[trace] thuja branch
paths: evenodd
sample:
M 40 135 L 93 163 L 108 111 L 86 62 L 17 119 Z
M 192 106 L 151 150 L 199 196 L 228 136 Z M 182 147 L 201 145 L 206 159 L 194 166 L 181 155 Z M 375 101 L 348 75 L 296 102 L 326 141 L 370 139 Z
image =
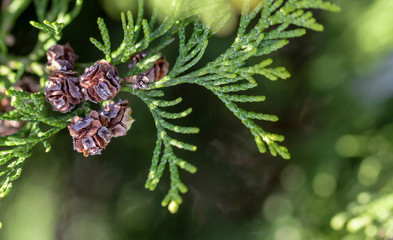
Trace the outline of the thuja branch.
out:
M 174 125 L 168 122 L 164 119 L 177 119 L 185 117 L 191 113 L 191 108 L 190 108 L 178 113 L 170 113 L 159 109 L 179 104 L 181 102 L 181 98 L 170 101 L 153 98 L 156 97 L 163 97 L 164 93 L 161 91 L 148 91 L 134 90 L 128 87 L 124 87 L 122 90 L 134 94 L 142 100 L 147 106 L 152 114 L 157 130 L 157 139 L 155 148 L 153 153 L 152 164 L 149 171 L 148 178 L 146 182 L 145 187 L 151 190 L 155 190 L 161 178 L 166 165 L 169 165 L 171 185 L 169 192 L 162 201 L 162 206 L 167 206 L 170 212 L 175 213 L 182 202 L 182 198 L 179 192 L 183 194 L 187 192 L 187 187 L 180 181 L 178 169 L 179 167 L 191 173 L 196 173 L 196 167 L 176 156 L 173 147 L 190 151 L 196 151 L 196 146 L 186 143 L 169 136 L 168 131 L 184 134 L 195 134 L 199 132 L 199 129 L 195 127 L 183 127 Z
M 57 42 L 61 39 L 62 33 L 63 28 L 70 24 L 77 16 L 80 12 L 83 4 L 83 0 L 76 0 L 74 7 L 71 11 L 68 11 L 68 1 L 56 1 L 51 5 L 51 9 L 45 15 L 46 5 L 47 1 L 34 1 L 35 6 L 37 10 L 37 15 L 40 22 L 30 21 L 30 24 L 40 30 L 41 30 L 38 36 L 38 40 L 32 52 L 29 54 L 28 59 L 31 61 L 36 61 L 43 57 L 46 50 Z
M 30 93 L 19 90 L 8 89 L 6 93 L 11 97 L 11 104 L 15 109 L 6 113 L 0 114 L 0 120 L 7 121 L 17 121 L 21 124 L 27 123 L 16 133 L 11 135 L 0 137 L 0 146 L 6 149 L 0 150 L 0 185 L 0 198 L 5 197 L 10 191 L 12 187 L 12 183 L 20 176 L 25 159 L 31 156 L 33 147 L 38 144 L 42 143 L 47 153 L 51 148 L 48 139 L 66 127 L 73 116 L 83 113 L 82 105 L 70 113 L 58 118 L 47 116 L 44 105 L 44 94 L 40 93 Z M 49 126 L 48 130 L 42 130 L 42 124 Z
M 12 187 L 12 182 L 16 180 L 20 176 L 22 169 L 23 164 L 27 158 L 31 156 L 32 152 L 32 148 L 39 143 L 43 144 L 47 153 L 50 149 L 50 145 L 47 140 L 65 127 L 54 127 L 49 130 L 45 132 L 41 131 L 36 123 L 30 123 L 24 128 L 29 130 L 27 137 L 21 138 L 18 135 L 14 136 L 0 137 L 0 146 L 14 146 L 14 148 L 9 149 L 0 151 L 0 168 L 1 166 L 0 175 L 0 199 L 5 197 L 10 191 Z
M 294 1 L 269 0 L 260 2 L 254 9 L 250 10 L 247 4 L 244 5 L 236 39 L 230 47 L 218 57 L 201 68 L 182 75 L 181 74 L 196 64 L 205 52 L 210 35 L 206 33 L 205 27 L 198 23 L 194 23 L 194 32 L 186 43 L 183 27 L 179 31 L 179 56 L 176 61 L 175 66 L 165 78 L 148 86 L 152 89 L 156 89 L 173 86 L 185 83 L 196 84 L 204 87 L 214 93 L 225 105 L 253 134 L 259 151 L 263 153 L 266 151 L 265 144 L 269 147 L 270 152 L 274 157 L 278 154 L 287 160 L 290 156 L 287 149 L 277 143 L 284 140 L 283 136 L 266 132 L 252 120 L 278 121 L 278 116 L 244 111 L 235 102 L 255 102 L 264 98 L 264 96 L 235 95 L 234 93 L 251 89 L 258 85 L 253 75 L 261 75 L 269 80 L 286 79 L 291 75 L 282 67 L 269 67 L 273 61 L 268 58 L 253 66 L 246 66 L 246 61 L 253 57 L 266 55 L 283 47 L 289 43 L 287 39 L 304 35 L 306 28 L 318 31 L 322 30 L 322 26 L 316 22 L 309 11 L 303 9 L 316 8 L 337 11 L 337 7 L 328 2 L 320 1 Z M 256 19 L 259 14 L 260 16 L 256 25 L 248 31 L 246 30 L 252 19 Z
M 171 178 L 171 190 L 163 202 L 164 206 L 171 200 L 170 210 L 176 209 L 181 200 L 178 194 L 179 189 L 177 183 L 177 167 L 170 161 L 177 158 L 175 157 L 170 142 L 174 140 L 168 136 L 166 126 L 170 126 L 170 130 L 175 131 L 181 127 L 168 124 L 162 117 L 169 116 L 182 116 L 183 113 L 172 114 L 168 113 L 163 114 L 159 107 L 163 107 L 153 97 L 163 97 L 163 92 L 158 89 L 186 83 L 200 85 L 215 94 L 225 105 L 250 131 L 254 138 L 259 151 L 264 153 L 267 147 L 273 156 L 279 155 L 285 159 L 291 158 L 287 148 L 278 144 L 284 140 L 283 136 L 268 132 L 257 124 L 256 120 L 271 121 L 279 121 L 276 115 L 247 111 L 239 107 L 238 103 L 258 102 L 265 101 L 265 96 L 253 96 L 239 93 L 256 87 L 259 83 L 254 79 L 254 75 L 260 75 L 272 81 L 279 79 L 287 79 L 290 75 L 284 67 L 271 67 L 273 61 L 267 57 L 258 64 L 247 66 L 247 59 L 267 55 L 283 47 L 289 43 L 288 39 L 304 35 L 307 28 L 318 31 L 322 30 L 322 26 L 316 22 L 311 13 L 304 9 L 315 8 L 337 11 L 337 7 L 321 0 L 315 1 L 295 1 L 269 0 L 261 2 L 250 11 L 247 1 L 243 8 L 236 39 L 230 47 L 214 60 L 199 69 L 193 69 L 203 56 L 207 48 L 211 35 L 209 27 L 194 18 L 179 20 L 176 31 L 179 39 L 179 54 L 174 65 L 166 76 L 158 80 L 150 81 L 147 75 L 152 72 L 146 69 L 152 66 L 153 58 L 149 61 L 146 54 L 127 74 L 139 74 L 135 77 L 125 77 L 132 80 L 134 90 L 130 89 L 125 90 L 140 97 L 147 105 L 153 116 L 157 130 L 157 141 L 153 155 L 152 164 L 147 182 L 146 187 L 153 190 L 160 179 L 165 166 L 169 162 Z M 191 23 L 193 26 L 191 35 L 187 40 L 186 29 Z M 135 81 L 150 82 L 148 86 L 135 83 Z M 257 23 L 250 29 L 249 25 L 254 18 Z M 175 105 L 179 102 L 175 100 L 166 103 Z M 152 50 L 149 56 L 153 56 L 156 51 Z M 143 87 L 140 91 L 134 89 Z M 142 90 L 146 88 L 152 91 Z M 185 111 L 184 115 L 189 114 Z
M 76 57 L 70 45 L 53 45 L 61 38 L 63 28 L 73 20 L 81 9 L 82 0 L 76 0 L 73 10 L 68 11 L 68 1 L 42 1 L 34 0 L 38 22 L 31 21 L 32 25 L 40 30 L 37 43 L 34 49 L 29 55 L 22 58 L 9 55 L 4 40 L 16 18 L 10 14 L 11 5 L 16 7 L 16 16 L 28 6 L 21 1 L 15 1 L 5 9 L 5 18 L 0 19 L 0 77 L 6 80 L 4 85 L 15 109 L 0 115 L 0 119 L 11 121 L 27 121 L 23 128 L 14 134 L 0 138 L 0 145 L 8 148 L 0 151 L 0 166 L 8 164 L 0 173 L 0 198 L 6 195 L 12 187 L 12 182 L 19 177 L 23 163 L 31 154 L 32 147 L 41 142 L 48 152 L 50 148 L 48 138 L 67 126 L 73 139 L 74 149 L 86 156 L 100 154 L 113 137 L 124 136 L 130 128 L 133 121 L 130 108 L 127 101 L 110 102 L 97 111 L 91 110 L 88 101 L 95 104 L 114 99 L 122 86 L 122 90 L 137 96 L 146 104 L 153 117 L 157 131 L 157 138 L 150 169 L 146 183 L 146 188 L 154 190 L 162 177 L 164 169 L 168 165 L 171 183 L 169 192 L 161 203 L 174 213 L 182 202 L 181 193 L 187 192 L 187 188 L 180 180 L 179 167 L 194 174 L 196 167 L 178 157 L 175 148 L 196 151 L 196 146 L 178 140 L 171 134 L 195 134 L 199 132 L 199 128 L 179 126 L 170 121 L 188 116 L 191 112 L 191 107 L 175 114 L 162 109 L 180 104 L 181 98 L 169 101 L 163 99 L 164 93 L 160 88 L 170 87 L 185 83 L 199 85 L 215 94 L 224 104 L 250 131 L 260 152 L 265 152 L 267 147 L 273 156 L 279 155 L 286 159 L 290 157 L 287 148 L 278 144 L 284 140 L 283 136 L 268 132 L 256 123 L 257 120 L 277 121 L 278 117 L 274 115 L 249 111 L 240 108 L 238 103 L 260 102 L 265 100 L 265 96 L 248 95 L 243 92 L 256 87 L 258 83 L 254 76 L 259 75 L 268 80 L 286 79 L 290 76 L 284 67 L 271 67 L 273 62 L 267 55 L 282 48 L 289 43 L 288 39 L 304 35 L 307 29 L 321 31 L 322 27 L 313 17 L 310 8 L 337 11 L 338 7 L 322 0 L 274 0 L 258 1 L 257 6 L 250 10 L 247 0 L 243 7 L 236 38 L 231 46 L 216 58 L 198 69 L 196 65 L 204 56 L 209 44 L 209 40 L 218 29 L 211 29 L 212 23 L 204 24 L 197 14 L 206 6 L 194 5 L 193 1 L 176 1 L 169 15 L 156 28 L 157 7 L 153 11 L 153 15 L 150 21 L 144 18 L 144 0 L 138 0 L 138 14 L 135 19 L 129 11 L 121 15 L 124 37 L 117 49 L 112 47 L 110 31 L 101 17 L 97 21 L 102 41 L 91 38 L 91 42 L 102 52 L 107 60 L 98 60 L 81 74 L 74 69 Z M 31 93 L 10 89 L 24 74 L 28 70 L 40 78 L 41 88 L 45 87 L 45 96 L 41 93 Z M 172 43 L 176 36 L 179 41 L 179 53 L 171 69 L 160 50 Z M 53 117 L 46 115 L 45 98 L 51 105 L 53 110 L 64 114 L 60 117 Z M 47 50 L 49 76 L 46 76 L 43 65 L 39 61 L 43 56 Z M 129 70 L 119 74 L 116 65 L 128 62 Z M 253 57 L 260 57 L 260 63 L 253 65 L 248 64 Z M 42 131 L 42 124 L 49 125 L 49 130 Z M 9 24 L 3 30 L 4 24 Z M 47 11 L 49 5 L 51 10 Z

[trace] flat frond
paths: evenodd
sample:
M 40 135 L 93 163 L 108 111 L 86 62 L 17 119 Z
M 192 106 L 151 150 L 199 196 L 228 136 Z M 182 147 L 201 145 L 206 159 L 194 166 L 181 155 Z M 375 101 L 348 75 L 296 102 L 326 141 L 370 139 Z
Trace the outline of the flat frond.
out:
M 177 157 L 173 147 L 185 150 L 194 151 L 196 150 L 196 146 L 178 140 L 168 135 L 168 131 L 184 134 L 195 134 L 199 132 L 199 128 L 179 126 L 169 122 L 165 119 L 177 119 L 186 117 L 192 112 L 191 108 L 181 112 L 173 113 L 161 110 L 160 108 L 174 106 L 178 104 L 182 101 L 182 97 L 171 101 L 154 98 L 155 97 L 163 97 L 163 92 L 154 90 L 152 91 L 145 91 L 139 90 L 133 91 L 129 88 L 123 88 L 123 90 L 133 93 L 145 102 L 151 112 L 154 119 L 157 130 L 157 136 L 156 145 L 153 153 L 152 164 L 149 171 L 148 178 L 146 182 L 145 187 L 151 190 L 155 190 L 162 176 L 164 170 L 167 165 L 169 165 L 169 169 L 171 182 L 171 187 L 168 193 L 162 202 L 162 206 L 168 206 L 169 211 L 173 213 L 176 212 L 173 207 L 174 204 L 178 206 L 183 202 L 180 193 L 187 193 L 187 188 L 181 181 L 179 177 L 178 168 L 180 168 L 192 173 L 196 173 L 196 167 L 189 163 Z
M 183 83 L 193 83 L 205 87 L 216 95 L 225 105 L 250 131 L 254 136 L 259 152 L 265 152 L 265 143 L 273 156 L 279 155 L 285 159 L 289 158 L 288 150 L 277 142 L 282 142 L 284 137 L 267 132 L 257 125 L 254 120 L 277 121 L 278 117 L 271 114 L 248 112 L 240 108 L 236 102 L 256 102 L 265 100 L 264 96 L 249 96 L 244 94 L 240 95 L 235 93 L 246 91 L 257 86 L 254 75 L 260 75 L 272 81 L 289 78 L 291 74 L 283 67 L 270 67 L 273 62 L 269 57 L 256 65 L 247 66 L 247 61 L 253 57 L 267 55 L 287 45 L 290 38 L 303 36 L 307 29 L 318 31 L 322 30 L 322 25 L 316 22 L 310 9 L 319 9 L 337 11 L 338 7 L 330 3 L 321 0 L 315 1 L 303 1 L 293 0 L 289 1 L 277 0 L 262 1 L 250 11 L 247 0 L 243 8 L 236 39 L 230 47 L 218 57 L 201 68 L 181 76 L 189 68 L 186 63 L 196 64 L 191 59 L 195 58 L 198 62 L 208 44 L 208 37 L 210 36 L 198 22 L 194 22 L 194 27 L 192 37 L 187 41 L 185 35 L 185 23 L 181 24 L 178 31 L 179 39 L 179 54 L 174 67 L 169 73 L 169 77 L 152 84 L 151 87 L 155 89 L 177 85 Z M 257 23 L 252 28 L 248 28 L 253 19 L 258 19 Z M 194 38 L 200 38 L 196 42 Z

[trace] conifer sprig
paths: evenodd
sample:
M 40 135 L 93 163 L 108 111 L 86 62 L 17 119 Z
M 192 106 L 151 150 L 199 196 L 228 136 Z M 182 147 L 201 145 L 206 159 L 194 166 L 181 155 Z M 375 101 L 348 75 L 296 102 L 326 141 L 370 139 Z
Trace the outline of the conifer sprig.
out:
M 171 36 L 177 31 L 177 26 L 175 26 L 175 22 L 179 20 L 175 9 L 172 15 L 165 18 L 160 26 L 154 29 L 156 15 L 157 13 L 157 8 L 153 8 L 153 18 L 149 21 L 143 18 L 144 14 L 144 0 L 138 0 L 138 15 L 135 21 L 131 12 L 127 10 L 127 13 L 121 13 L 121 18 L 124 37 L 120 45 L 115 51 L 111 52 L 110 47 L 111 44 L 107 28 L 101 17 L 97 21 L 103 39 L 104 45 L 94 38 L 90 38 L 91 42 L 101 51 L 103 52 L 107 60 L 112 61 L 114 65 L 126 62 L 134 54 L 150 47 L 150 43 L 157 39 L 161 38 L 160 42 L 154 49 L 155 52 L 163 48 L 172 42 Z M 143 36 L 140 40 L 140 33 L 143 32 Z
M 43 20 L 43 24 L 33 21 L 30 22 L 30 24 L 36 28 L 48 33 L 52 35 L 58 39 L 60 39 L 62 34 L 62 30 L 64 26 L 64 23 L 50 22 L 46 20 Z
M 284 140 L 284 136 L 268 132 L 258 125 L 257 120 L 278 122 L 278 117 L 274 115 L 249 111 L 239 107 L 238 103 L 258 102 L 265 101 L 265 96 L 252 96 L 240 93 L 258 86 L 253 75 L 260 75 L 272 81 L 279 79 L 287 79 L 290 75 L 284 67 L 271 67 L 273 60 L 267 57 L 258 64 L 248 66 L 247 62 L 250 58 L 265 56 L 283 47 L 289 43 L 289 38 L 299 37 L 305 34 L 307 29 L 320 31 L 324 28 L 314 19 L 312 13 L 306 10 L 312 8 L 337 11 L 338 7 L 322 0 L 313 1 L 295 0 L 268 0 L 259 2 L 253 9 L 249 8 L 248 0 L 244 4 L 236 38 L 231 46 L 218 57 L 201 68 L 191 71 L 203 56 L 206 50 L 212 30 L 207 25 L 203 24 L 194 16 L 185 13 L 184 18 L 178 18 L 176 26 L 166 27 L 166 35 L 159 32 L 162 26 L 151 32 L 153 24 L 147 25 L 141 16 L 143 10 L 139 9 L 139 15 L 134 28 L 131 14 L 127 12 L 127 21 L 122 13 L 122 23 L 125 37 L 119 48 L 125 53 L 121 58 L 119 49 L 115 54 L 122 60 L 114 62 L 119 63 L 126 61 L 134 52 L 146 49 L 151 41 L 157 36 L 164 35 L 164 38 L 177 33 L 179 40 L 179 54 L 174 65 L 170 70 L 169 74 L 161 80 L 150 84 L 150 89 L 158 89 L 186 83 L 196 84 L 204 87 L 216 95 L 235 116 L 249 129 L 255 140 L 258 150 L 262 153 L 266 152 L 266 145 L 272 156 L 280 155 L 283 159 L 289 159 L 290 155 L 286 147 L 278 144 Z M 168 163 L 171 177 L 171 189 L 162 202 L 165 206 L 169 204 L 169 210 L 174 212 L 182 201 L 179 192 L 186 192 L 178 177 L 178 171 L 179 161 L 188 166 L 183 160 L 178 160 L 172 149 L 173 145 L 188 150 L 194 150 L 195 146 L 179 142 L 167 135 L 168 130 L 180 133 L 187 133 L 188 128 L 177 126 L 167 122 L 164 118 L 171 119 L 188 115 L 189 109 L 182 113 L 171 113 L 163 111 L 160 107 L 178 104 L 180 100 L 168 101 L 154 99 L 163 96 L 163 92 L 154 90 L 150 91 L 132 90 L 128 91 L 138 96 L 146 103 L 155 120 L 157 131 L 157 138 L 156 147 L 153 154 L 152 164 L 146 185 L 150 190 L 154 190 L 162 175 L 165 165 Z M 146 57 L 125 75 L 135 75 L 143 72 L 151 67 L 160 56 L 157 52 L 160 48 L 160 43 L 159 47 L 153 48 Z M 130 32 L 136 32 L 144 28 L 144 37 L 140 42 L 136 43 L 137 36 L 129 36 Z M 187 39 L 186 34 L 186 29 L 190 24 L 194 25 L 191 36 Z M 254 19 L 256 23 L 254 27 L 248 27 Z M 161 46 L 165 46 L 171 42 L 166 40 Z M 132 37 L 131 46 L 127 45 Z
M 36 10 L 37 17 L 40 22 L 30 21 L 30 24 L 34 27 L 40 30 L 40 32 L 38 36 L 38 40 L 33 50 L 29 55 L 29 61 L 37 61 L 44 56 L 45 53 L 48 48 L 57 43 L 61 39 L 62 31 L 79 13 L 82 7 L 83 0 L 76 0 L 74 7 L 71 11 L 68 11 L 68 7 L 69 1 L 52 0 L 51 5 L 51 9 L 47 11 L 48 0 L 35 0 L 34 2 Z
M 311 12 L 304 9 L 315 8 L 333 11 L 337 11 L 338 7 L 328 2 L 320 1 L 301 1 L 293 0 L 284 2 L 283 0 L 260 1 L 254 9 L 250 10 L 248 4 L 244 5 L 236 38 L 232 46 L 214 60 L 202 68 L 180 77 L 182 62 L 192 59 L 197 54 L 196 61 L 189 61 L 190 67 L 198 61 L 206 50 L 209 34 L 200 34 L 198 44 L 193 45 L 193 36 L 201 31 L 198 23 L 194 24 L 194 33 L 186 46 L 182 27 L 179 31 L 179 56 L 174 67 L 167 77 L 155 83 L 151 84 L 151 88 L 169 87 L 183 83 L 191 83 L 201 85 L 215 94 L 225 105 L 253 134 L 259 151 L 265 153 L 267 144 L 270 152 L 273 156 L 279 155 L 287 160 L 290 156 L 287 149 L 277 143 L 285 140 L 283 136 L 267 132 L 253 120 L 277 121 L 278 117 L 274 115 L 250 112 L 240 108 L 235 102 L 251 102 L 265 98 L 261 96 L 234 95 L 234 93 L 251 89 L 258 85 L 253 75 L 261 75 L 270 80 L 285 79 L 291 75 L 282 67 L 271 68 L 272 60 L 268 58 L 253 66 L 247 66 L 246 61 L 252 57 L 266 55 L 283 47 L 289 42 L 287 38 L 300 37 L 306 33 L 306 28 L 321 32 L 323 28 L 313 17 Z M 252 20 L 258 18 L 257 24 L 247 32 L 247 28 Z M 189 44 L 195 48 L 190 51 Z M 185 70 L 189 69 L 187 64 Z
M 108 62 L 112 62 L 111 49 L 111 44 L 108 30 L 104 21 L 102 18 L 98 18 L 97 20 L 98 28 L 100 29 L 101 37 L 102 35 L 103 44 L 101 43 L 97 40 L 95 38 L 91 37 L 90 40 L 94 46 L 104 53 L 105 57 Z
M 186 43 L 186 27 L 189 23 L 187 21 L 183 21 L 180 25 L 178 33 L 179 39 L 179 55 L 176 60 L 175 64 L 168 75 L 169 77 L 174 78 L 194 66 L 202 57 L 208 45 L 208 37 L 210 36 L 210 32 L 208 27 L 199 22 L 194 22 L 193 32 L 189 40 Z
M 186 193 L 188 190 L 184 183 L 180 180 L 178 168 L 180 168 L 192 173 L 196 173 L 196 167 L 176 156 L 173 147 L 180 149 L 191 151 L 196 151 L 197 147 L 191 144 L 186 143 L 169 136 L 168 132 L 171 132 L 185 134 L 197 134 L 200 130 L 195 127 L 186 127 L 174 125 L 166 120 L 168 119 L 177 119 L 187 117 L 192 111 L 191 107 L 181 112 L 176 113 L 172 113 L 162 110 L 162 108 L 174 106 L 180 103 L 183 99 L 179 98 L 170 101 L 161 99 L 159 98 L 164 96 L 164 91 L 150 91 L 132 90 L 126 86 L 123 90 L 131 92 L 143 100 L 151 112 L 154 119 L 157 130 L 157 136 L 156 145 L 153 154 L 152 163 L 149 172 L 145 187 L 152 191 L 155 190 L 161 178 L 166 165 L 169 165 L 170 179 L 171 180 L 170 189 L 168 193 L 162 201 L 162 206 L 167 206 L 170 212 L 175 213 L 182 202 L 182 198 L 180 193 Z
M 46 152 L 50 151 L 51 146 L 47 139 L 66 127 L 71 118 L 77 114 L 81 114 L 82 109 L 79 108 L 73 112 L 58 118 L 47 116 L 45 109 L 45 96 L 41 93 L 29 93 L 17 90 L 8 89 L 6 93 L 11 97 L 11 104 L 15 109 L 7 113 L 0 114 L 0 120 L 17 121 L 22 121 L 26 122 L 25 126 L 19 131 L 12 135 L 0 137 L 0 166 L 0 199 L 6 196 L 10 191 L 12 187 L 12 182 L 16 180 L 21 174 L 23 164 L 27 158 L 31 156 L 33 147 L 42 142 Z M 42 124 L 47 125 L 46 130 L 42 130 Z
M 45 101 L 45 96 L 41 93 L 29 93 L 8 88 L 22 78 L 26 71 L 36 74 L 44 82 L 44 68 L 40 63 L 36 62 L 44 55 L 46 50 L 60 39 L 63 28 L 67 25 L 77 16 L 81 9 L 83 0 L 76 0 L 74 8 L 68 13 L 68 7 L 69 1 L 52 0 L 50 5 L 51 7 L 49 11 L 47 10 L 48 0 L 39 1 L 34 0 L 37 17 L 39 22 L 31 21 L 31 25 L 39 29 L 40 31 L 36 45 L 31 53 L 25 57 L 18 57 L 8 54 L 7 47 L 3 41 L 12 29 L 14 23 L 18 17 L 29 5 L 31 1 L 27 0 L 17 0 L 4 5 L 1 10 L 0 27 L 0 59 L 5 62 L 0 62 L 0 73 L 1 87 L 7 89 L 6 93 L 11 99 L 11 104 L 15 109 L 9 112 L 0 114 L 0 120 L 11 121 L 17 121 L 25 125 L 16 133 L 8 136 L 0 137 L 0 199 L 5 197 L 10 192 L 13 183 L 20 175 L 22 171 L 22 167 L 26 159 L 31 156 L 33 147 L 39 143 L 42 143 L 46 151 L 50 150 L 51 146 L 47 139 L 66 127 L 69 120 L 76 114 L 80 114 L 81 109 L 77 109 L 72 113 L 59 117 L 48 117 L 44 107 Z M 47 125 L 43 130 L 43 125 Z

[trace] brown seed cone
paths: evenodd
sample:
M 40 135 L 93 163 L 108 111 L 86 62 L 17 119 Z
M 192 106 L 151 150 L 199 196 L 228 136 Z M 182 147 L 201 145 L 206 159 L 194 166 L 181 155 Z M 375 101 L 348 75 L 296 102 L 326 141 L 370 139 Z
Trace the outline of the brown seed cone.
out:
M 64 72 L 58 71 L 56 72 L 52 72 L 53 76 L 50 76 L 47 84 L 45 90 L 46 100 L 51 104 L 54 111 L 58 111 L 64 113 L 68 112 L 74 108 L 78 104 L 82 102 L 84 98 L 79 83 L 78 73 L 71 71 Z
M 26 123 L 22 121 L 0 120 L 0 137 L 11 135 L 18 132 L 25 124 Z M 39 91 L 40 89 L 40 85 L 30 77 L 23 77 L 22 79 L 17 81 L 13 87 L 17 90 L 22 90 L 26 92 L 34 93 Z M 1 97 L 3 97 L 0 101 L 0 113 L 4 113 L 12 111 L 15 108 L 11 106 L 10 102 L 11 102 L 9 97 L 5 97 L 4 98 L 5 90 L 5 89 L 1 89 L 0 92 Z
M 33 93 L 39 92 L 40 90 L 40 84 L 33 79 L 29 77 L 23 77 L 22 79 L 16 82 L 14 86 L 16 90 L 22 90 L 26 92 Z
M 98 112 L 93 110 L 86 118 L 83 118 L 76 116 L 72 119 L 71 123 L 68 127 L 70 134 L 73 138 L 74 151 L 75 150 L 84 154 L 84 156 L 101 154 L 102 149 L 106 147 L 110 141 L 112 137 L 111 133 L 106 127 L 102 125 L 100 121 Z
M 24 124 L 24 122 L 16 121 L 4 120 L 0 120 L 0 137 L 11 135 L 18 132 L 23 126 Z M 2 98 L 0 102 L 0 112 L 3 113 L 13 110 L 13 108 L 10 104 L 10 99 L 8 98 Z
M 77 60 L 77 56 L 74 54 L 73 50 L 70 45 L 67 42 L 65 45 L 61 45 L 57 44 L 48 49 L 46 54 L 47 56 L 48 61 L 47 65 L 50 71 L 69 71 L 74 69 L 74 65 L 76 60 Z
M 10 102 L 10 98 L 8 97 L 4 98 L 3 97 L 0 101 L 0 113 L 5 113 L 10 111 L 14 109 L 11 105 Z M 1 95 L 3 95 L 2 93 Z
M 143 50 L 145 51 L 142 51 L 130 57 L 129 60 L 132 63 L 128 64 L 128 68 L 131 69 L 137 65 L 137 63 L 138 63 L 144 59 L 142 58 L 145 58 L 147 56 L 148 50 Z
M 116 96 L 120 89 L 121 78 L 119 78 L 117 69 L 111 64 L 104 60 L 100 60 L 102 61 L 97 61 L 94 65 L 86 69 L 84 73 L 80 77 L 80 84 L 83 89 L 82 90 L 85 96 L 85 100 L 89 100 L 95 103 L 104 101 L 112 99 Z
M 108 104 L 99 112 L 100 116 L 99 117 L 102 125 L 107 127 L 114 137 L 124 136 L 131 127 L 134 120 L 131 116 L 132 111 L 129 105 L 127 100 L 123 101 L 121 100 L 117 103 L 112 103 Z
M 133 88 L 146 89 L 148 83 L 153 82 L 160 80 L 167 75 L 169 67 L 169 63 L 166 61 L 165 57 L 161 57 L 155 62 L 154 63 L 153 67 L 142 73 L 134 76 L 127 77 L 126 76 L 125 81 L 133 83 Z M 147 51 L 144 51 L 140 53 L 135 55 L 130 58 L 131 63 L 128 66 L 129 69 L 131 69 L 147 55 Z
M 20 121 L 2 120 L 0 120 L 0 137 L 8 136 L 17 133 L 25 124 L 25 123 Z

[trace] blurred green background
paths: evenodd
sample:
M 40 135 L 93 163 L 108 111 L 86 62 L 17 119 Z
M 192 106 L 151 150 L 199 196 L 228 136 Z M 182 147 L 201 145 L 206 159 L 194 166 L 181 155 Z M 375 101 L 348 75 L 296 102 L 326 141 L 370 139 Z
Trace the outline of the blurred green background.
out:
M 182 85 L 165 91 L 169 97 L 183 96 L 183 109 L 192 106 L 194 111 L 184 124 L 201 127 L 201 133 L 184 139 L 199 146 L 196 153 L 178 152 L 198 168 L 197 174 L 180 173 L 184 183 L 190 188 L 178 213 L 173 215 L 159 205 L 169 186 L 167 171 L 155 193 L 144 188 L 155 140 L 155 127 L 149 111 L 139 99 L 124 95 L 119 97 L 129 99 L 136 120 L 127 136 L 114 139 L 101 156 L 85 158 L 72 150 L 71 138 L 66 130 L 51 139 L 52 149 L 47 155 L 41 147 L 36 147 L 34 155 L 25 164 L 23 173 L 8 197 L 1 202 L 0 219 L 3 223 L 0 240 L 42 240 L 59 239 L 63 240 L 194 239 L 212 240 L 263 239 L 282 240 L 321 239 L 393 239 L 393 0 L 335 0 L 342 9 L 341 13 L 315 12 L 317 19 L 326 27 L 323 33 L 309 32 L 304 38 L 292 40 L 288 46 L 272 55 L 276 66 L 284 65 L 293 76 L 288 80 L 273 82 L 260 78 L 260 86 L 254 91 L 267 96 L 267 102 L 249 105 L 247 109 L 279 115 L 279 123 L 261 123 L 266 129 L 286 136 L 285 144 L 289 149 L 293 158 L 288 161 L 259 154 L 251 134 L 225 107 L 213 94 L 198 86 Z M 115 45 L 121 41 L 120 11 L 135 10 L 135 1 L 113 0 L 85 1 L 81 14 L 66 28 L 61 43 L 69 42 L 79 56 L 79 62 L 92 62 L 102 57 L 89 41 L 89 37 L 100 37 L 95 20 L 100 16 L 107 22 Z M 34 45 L 37 32 L 28 22 L 35 19 L 34 7 L 30 6 L 17 21 L 13 33 L 16 41 L 10 52 L 22 55 L 28 53 Z M 237 0 L 229 1 L 233 15 L 227 26 L 212 39 L 200 66 L 217 56 L 233 42 L 239 12 Z M 162 52 L 173 65 L 177 55 L 177 45 L 173 44 Z

